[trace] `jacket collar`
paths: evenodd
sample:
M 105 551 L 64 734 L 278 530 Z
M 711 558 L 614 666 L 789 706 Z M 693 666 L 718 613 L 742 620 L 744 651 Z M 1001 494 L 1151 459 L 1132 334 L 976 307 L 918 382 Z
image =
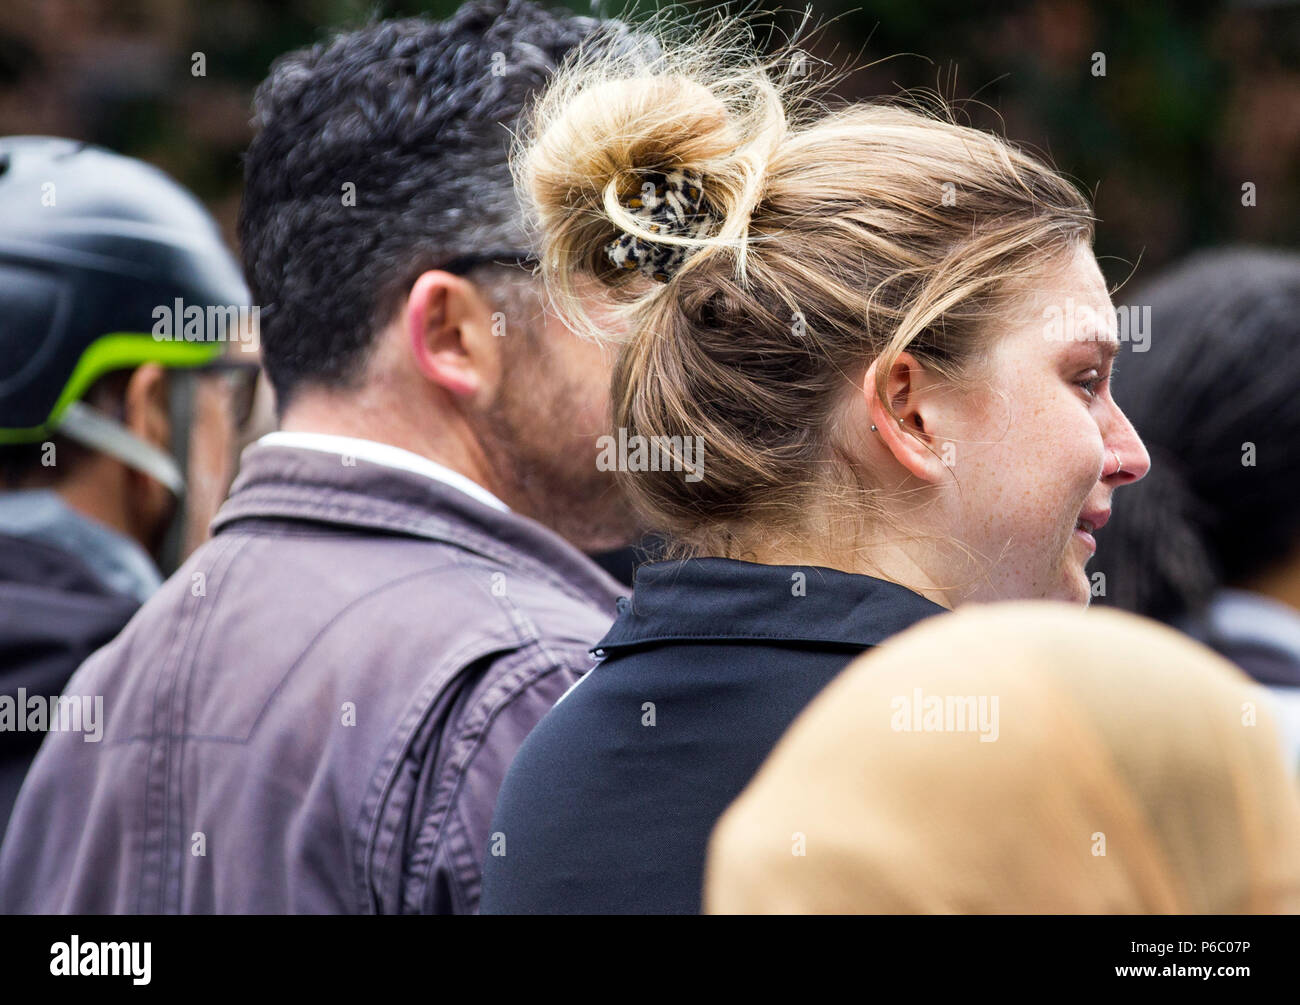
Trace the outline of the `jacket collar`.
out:
M 723 558 L 701 558 L 645 564 L 636 571 L 633 599 L 619 598 L 619 618 L 593 652 L 597 657 L 638 646 L 669 641 L 776 642 L 827 644 L 859 649 L 875 645 L 926 617 L 947 611 L 943 607 L 893 582 L 816 566 L 765 565 Z
M 132 598 L 142 604 L 162 584 L 162 578 L 152 559 L 137 542 L 70 507 L 56 492 L 48 490 L 15 490 L 0 493 L 0 533 L 51 547 L 76 557 L 79 563 L 91 572 L 103 588 Z
M 214 535 L 242 522 L 274 520 L 301 521 L 439 541 L 580 592 L 587 601 L 605 609 L 622 589 L 619 584 L 569 543 L 535 521 L 509 511 L 502 512 L 445 483 L 411 471 L 351 458 L 318 450 L 255 444 L 243 452 L 240 473 L 227 500 L 211 524 Z
M 392 445 L 368 439 L 306 431 L 276 431 L 264 435 L 257 442 L 262 445 L 283 446 L 317 450 L 411 471 L 445 483 L 500 511 L 508 511 L 509 507 L 493 494 L 462 474 L 415 453 Z

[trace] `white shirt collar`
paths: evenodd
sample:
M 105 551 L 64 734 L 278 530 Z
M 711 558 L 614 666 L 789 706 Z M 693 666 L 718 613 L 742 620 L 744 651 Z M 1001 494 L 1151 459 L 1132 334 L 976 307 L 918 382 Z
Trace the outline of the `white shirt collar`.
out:
M 509 507 L 496 496 L 464 475 L 413 452 L 387 444 L 366 439 L 311 432 L 293 432 L 277 431 L 265 435 L 257 441 L 259 445 L 288 447 L 333 453 L 419 474 L 452 487 L 501 512 L 510 512 Z

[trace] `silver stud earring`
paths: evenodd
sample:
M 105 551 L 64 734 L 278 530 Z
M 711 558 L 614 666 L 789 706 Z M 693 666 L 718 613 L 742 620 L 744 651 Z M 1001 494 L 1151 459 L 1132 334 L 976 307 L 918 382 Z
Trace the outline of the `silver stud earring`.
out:
M 873 424 L 874 425 L 871 425 L 870 429 L 873 433 L 877 431 L 877 426 Z

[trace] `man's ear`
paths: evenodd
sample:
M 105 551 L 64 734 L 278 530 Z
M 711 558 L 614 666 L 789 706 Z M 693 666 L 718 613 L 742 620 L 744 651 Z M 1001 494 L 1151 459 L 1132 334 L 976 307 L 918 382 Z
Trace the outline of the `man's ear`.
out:
M 491 308 L 471 282 L 446 272 L 434 270 L 419 275 L 409 293 L 405 313 L 408 341 L 416 366 L 425 377 L 456 397 L 472 397 L 495 381 L 499 365 L 499 354 L 493 342 L 493 321 Z
M 938 453 L 933 419 L 935 412 L 933 396 L 940 391 L 912 354 L 904 352 L 895 357 L 885 376 L 885 393 L 892 408 L 893 415 L 877 391 L 880 360 L 873 362 L 864 376 L 861 390 L 867 406 L 867 415 L 875 430 L 865 432 L 868 439 L 877 437 L 898 463 L 913 476 L 926 482 L 937 482 L 950 473 Z
M 137 368 L 128 380 L 123 402 L 123 424 L 134 435 L 170 455 L 172 430 L 168 398 L 168 374 L 162 367 L 154 363 L 146 363 Z M 160 547 L 177 505 L 171 490 L 150 476 L 126 465 L 126 508 L 129 520 L 129 532 L 152 554 Z
M 155 363 L 146 363 L 135 369 L 127 382 L 123 405 L 123 422 L 127 429 L 144 441 L 166 452 L 171 452 L 171 425 L 168 405 L 167 376 L 164 368 Z

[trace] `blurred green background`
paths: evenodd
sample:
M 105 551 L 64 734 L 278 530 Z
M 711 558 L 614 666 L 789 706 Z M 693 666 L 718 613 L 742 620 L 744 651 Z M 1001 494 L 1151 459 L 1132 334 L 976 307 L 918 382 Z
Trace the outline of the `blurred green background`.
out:
M 900 88 L 928 88 L 959 104 L 962 118 L 1046 155 L 1094 196 L 1099 218 L 1097 249 L 1111 281 L 1122 280 L 1139 260 L 1138 279 L 1193 247 L 1237 241 L 1295 245 L 1300 222 L 1300 5 L 1290 2 L 1095 2 L 1064 0 L 994 4 L 953 0 L 866 0 L 812 4 L 813 15 L 827 21 L 813 56 L 863 66 L 836 89 L 847 98 L 897 94 Z M 459 3 L 443 0 L 1 0 L 0 5 L 0 134 L 39 133 L 83 138 L 156 163 L 200 194 L 220 220 L 232 245 L 252 91 L 277 55 L 376 17 L 449 14 Z M 1243 206 L 1242 185 L 1254 184 L 1256 206 Z M 792 26 L 798 16 L 788 11 L 772 15 L 777 25 Z M 206 75 L 192 74 L 194 53 L 203 53 Z M 1106 76 L 1094 75 L 1094 53 L 1104 53 Z M 596 8 L 609 14 L 626 9 L 621 2 Z M 590 14 L 592 3 L 564 4 Z

